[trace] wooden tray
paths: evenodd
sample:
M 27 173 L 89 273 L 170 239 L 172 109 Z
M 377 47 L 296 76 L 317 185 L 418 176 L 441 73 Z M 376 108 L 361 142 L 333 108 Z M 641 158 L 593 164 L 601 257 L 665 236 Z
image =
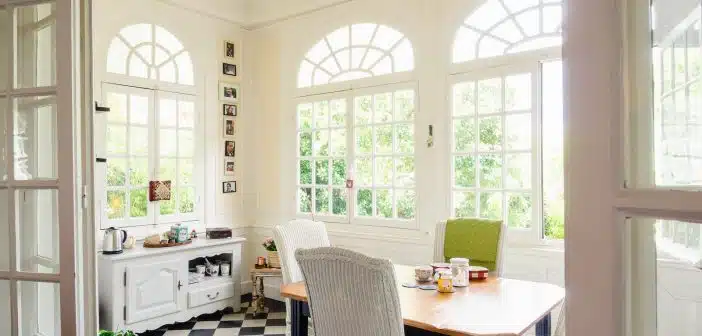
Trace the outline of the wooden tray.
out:
M 145 241 L 143 245 L 143 247 L 148 248 L 157 248 L 172 247 L 190 244 L 192 243 L 192 239 L 190 239 L 186 241 L 181 243 L 174 243 L 160 244 L 162 243 L 156 244 L 149 244 Z

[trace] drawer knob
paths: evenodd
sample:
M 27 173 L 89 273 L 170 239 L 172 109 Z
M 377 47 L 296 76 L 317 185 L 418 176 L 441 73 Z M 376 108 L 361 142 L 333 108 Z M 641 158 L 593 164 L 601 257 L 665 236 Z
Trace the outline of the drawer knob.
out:
M 209 294 L 206 295 L 208 299 L 212 300 L 216 299 L 219 295 L 221 293 L 217 292 L 216 293 L 214 296 L 212 296 Z

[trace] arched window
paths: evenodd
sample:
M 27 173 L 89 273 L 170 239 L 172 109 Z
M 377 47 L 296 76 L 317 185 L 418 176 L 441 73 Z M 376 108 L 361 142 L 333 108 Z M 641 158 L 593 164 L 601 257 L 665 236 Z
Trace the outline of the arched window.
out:
M 203 190 L 202 160 L 196 152 L 198 138 L 201 134 L 198 109 L 194 95 L 175 91 L 191 91 L 171 86 L 168 92 L 160 90 L 160 83 L 168 83 L 192 86 L 194 82 L 194 71 L 189 53 L 175 36 L 163 28 L 154 24 L 143 23 L 124 27 L 113 39 L 108 49 L 106 69 L 108 73 L 125 75 L 111 83 L 102 83 L 102 100 L 110 109 L 105 118 L 97 120 L 101 128 L 104 122 L 105 136 L 96 141 L 99 154 L 107 160 L 99 174 L 104 174 L 96 184 L 103 188 L 101 204 L 101 227 L 121 227 L 198 221 L 200 214 L 199 198 Z M 150 202 L 151 181 L 169 181 L 170 199 Z M 146 84 L 144 89 L 130 84 L 135 80 L 151 80 L 154 85 Z
M 108 50 L 107 65 L 107 72 L 155 80 L 186 85 L 194 85 L 192 61 L 189 54 L 184 48 L 181 42 L 172 34 L 160 26 L 142 23 L 124 27 L 113 39 Z
M 560 0 L 490 0 L 473 12 L 464 22 L 457 33 L 453 48 L 453 62 L 458 63 L 476 59 L 540 49 L 559 45 L 563 42 L 561 37 L 562 27 L 562 5 Z
M 309 50 L 300 65 L 298 77 L 298 87 L 302 88 L 399 72 L 414 70 L 414 60 L 412 44 L 403 34 L 387 26 L 370 23 L 363 23 L 339 28 L 322 39 Z

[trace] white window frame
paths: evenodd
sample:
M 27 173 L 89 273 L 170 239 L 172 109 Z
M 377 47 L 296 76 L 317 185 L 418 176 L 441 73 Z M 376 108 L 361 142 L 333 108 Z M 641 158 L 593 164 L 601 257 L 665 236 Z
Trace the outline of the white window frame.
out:
M 294 146 L 296 172 L 295 177 L 294 204 L 296 216 L 300 218 L 319 220 L 327 222 L 343 224 L 397 228 L 419 230 L 419 194 L 417 190 L 417 151 L 419 143 L 417 139 L 417 116 L 419 112 L 419 101 L 418 88 L 415 82 L 407 82 L 365 87 L 352 87 L 344 91 L 299 97 L 294 99 L 294 109 L 293 122 L 295 129 L 295 137 Z M 415 215 L 413 219 L 366 217 L 356 216 L 357 193 L 360 186 L 354 182 L 353 188 L 348 189 L 347 210 L 347 216 L 331 216 L 301 213 L 299 212 L 297 191 L 299 187 L 299 153 L 297 110 L 298 105 L 322 100 L 345 99 L 346 103 L 347 161 L 347 179 L 356 179 L 355 168 L 355 127 L 354 99 L 359 96 L 401 91 L 403 90 L 412 90 L 415 95 L 414 101 L 415 109 L 415 119 L 412 123 L 415 129 L 414 144 L 414 151 L 411 155 L 415 160 L 415 184 L 413 188 L 395 188 L 394 186 L 380 187 L 380 189 L 397 189 L 408 190 L 413 189 L 415 193 Z M 383 157 L 396 157 L 411 156 L 406 154 L 399 154 L 393 153 L 379 155 Z M 393 215 L 396 214 L 395 202 L 393 202 Z M 363 126 L 374 126 L 373 122 Z M 392 125 L 396 124 L 396 122 L 382 124 Z M 375 189 L 375 184 L 369 188 Z M 316 178 L 313 173 L 312 179 Z M 312 205 L 314 207 L 314 197 Z M 395 196 L 393 192 L 393 201 Z

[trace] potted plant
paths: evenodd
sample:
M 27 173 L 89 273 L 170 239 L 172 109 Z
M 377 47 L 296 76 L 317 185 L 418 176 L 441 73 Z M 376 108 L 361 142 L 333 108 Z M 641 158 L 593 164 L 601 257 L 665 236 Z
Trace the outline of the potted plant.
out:
M 268 263 L 269 267 L 275 268 L 279 268 L 281 267 L 276 245 L 273 238 L 269 237 L 263 240 L 262 246 L 267 250 L 268 258 Z

